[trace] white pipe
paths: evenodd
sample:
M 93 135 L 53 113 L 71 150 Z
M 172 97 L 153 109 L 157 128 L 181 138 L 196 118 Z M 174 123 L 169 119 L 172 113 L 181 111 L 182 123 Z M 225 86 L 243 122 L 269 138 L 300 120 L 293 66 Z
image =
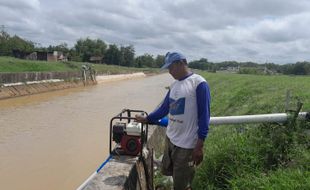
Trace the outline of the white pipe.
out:
M 213 125 L 233 124 L 252 123 L 256 123 L 273 122 L 277 122 L 282 123 L 288 120 L 288 114 L 284 113 L 275 113 L 273 114 L 267 114 L 251 115 L 233 116 L 213 117 L 210 118 L 210 124 Z M 307 114 L 307 112 L 300 112 L 298 116 L 298 118 L 303 119 L 305 119 Z

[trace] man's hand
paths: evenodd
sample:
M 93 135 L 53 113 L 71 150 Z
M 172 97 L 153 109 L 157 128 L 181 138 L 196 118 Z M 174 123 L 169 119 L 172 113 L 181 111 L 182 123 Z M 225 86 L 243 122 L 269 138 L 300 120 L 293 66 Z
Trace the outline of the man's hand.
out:
M 147 117 L 142 115 L 135 115 L 135 119 L 137 122 L 144 123 L 148 123 Z
M 194 163 L 194 165 L 198 166 L 202 161 L 203 159 L 203 144 L 204 144 L 203 140 L 199 139 L 198 139 L 197 143 L 193 151 L 192 156 Z

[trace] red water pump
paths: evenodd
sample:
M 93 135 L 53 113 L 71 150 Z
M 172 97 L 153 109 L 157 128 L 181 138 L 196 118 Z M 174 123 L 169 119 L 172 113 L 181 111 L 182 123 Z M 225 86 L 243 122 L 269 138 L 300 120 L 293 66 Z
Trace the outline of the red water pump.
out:
M 110 126 L 110 155 L 125 155 L 136 156 L 140 153 L 142 156 L 142 149 L 144 144 L 147 140 L 148 125 L 146 124 L 139 123 L 134 120 L 135 118 L 131 117 L 133 112 L 143 114 L 148 114 L 145 112 L 140 110 L 136 110 L 124 109 L 121 113 L 111 119 Z M 112 146 L 113 142 L 115 146 L 112 151 Z

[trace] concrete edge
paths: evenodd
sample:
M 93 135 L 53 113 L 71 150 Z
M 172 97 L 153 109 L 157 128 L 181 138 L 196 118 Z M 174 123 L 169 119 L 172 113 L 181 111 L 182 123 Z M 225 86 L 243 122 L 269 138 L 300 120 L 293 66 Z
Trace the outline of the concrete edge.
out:
M 137 158 L 124 157 L 120 158 L 114 157 L 81 189 L 86 190 L 114 190 L 125 189 L 127 190 L 138 189 L 137 172 L 136 165 Z M 147 146 L 149 150 L 153 149 L 155 153 L 156 152 L 162 152 L 164 146 L 165 132 L 165 128 L 154 126 L 149 126 L 149 130 Z

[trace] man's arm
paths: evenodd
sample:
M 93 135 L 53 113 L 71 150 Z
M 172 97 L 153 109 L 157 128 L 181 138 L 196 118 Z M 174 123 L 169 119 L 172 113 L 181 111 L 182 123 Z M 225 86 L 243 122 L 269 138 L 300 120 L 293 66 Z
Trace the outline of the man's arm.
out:
M 136 120 L 139 122 L 146 123 L 151 122 L 155 122 L 167 115 L 169 112 L 169 98 L 170 92 L 169 90 L 162 104 L 155 110 L 146 117 L 140 115 L 136 115 Z
M 210 91 L 208 85 L 206 82 L 203 82 L 199 84 L 196 90 L 197 99 L 198 117 L 198 138 L 202 140 L 204 140 L 206 137 L 208 133 L 210 117 L 210 100 L 211 102 Z
M 204 141 L 208 133 L 210 116 L 210 100 L 211 102 L 210 91 L 208 85 L 206 82 L 202 82 L 197 86 L 196 93 L 197 102 L 198 116 L 198 140 L 193 152 L 193 159 L 196 165 L 199 165 L 203 159 L 203 147 Z

